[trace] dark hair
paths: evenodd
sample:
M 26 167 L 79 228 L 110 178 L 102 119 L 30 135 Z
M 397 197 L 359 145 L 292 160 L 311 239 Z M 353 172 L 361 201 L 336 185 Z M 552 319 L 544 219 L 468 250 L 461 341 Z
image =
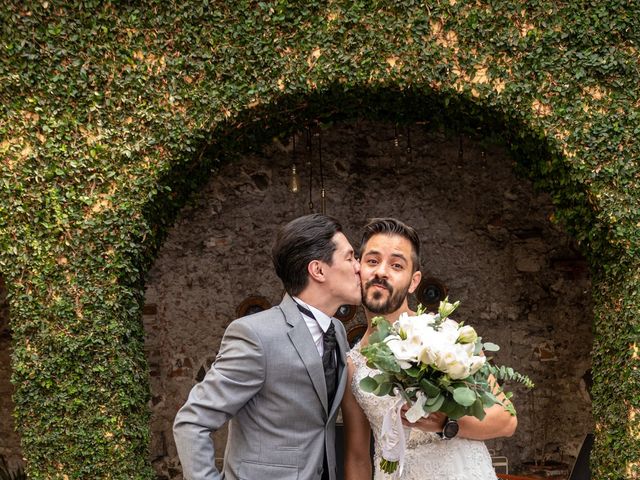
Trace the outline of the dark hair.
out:
M 362 256 L 364 248 L 367 242 L 372 236 L 377 234 L 394 235 L 398 235 L 408 239 L 412 246 L 412 254 L 413 272 L 417 271 L 420 267 L 420 242 L 419 237 L 415 229 L 396 219 L 392 218 L 372 218 L 364 227 L 362 239 L 360 246 L 360 257 Z
M 272 249 L 272 258 L 276 273 L 283 283 L 286 291 L 291 295 L 297 295 L 303 291 L 308 282 L 308 275 L 307 266 L 314 260 L 320 260 L 330 265 L 337 245 L 332 241 L 335 234 L 342 231 L 342 227 L 336 219 L 322 214 L 310 214 L 295 219 L 284 226 L 279 231 Z

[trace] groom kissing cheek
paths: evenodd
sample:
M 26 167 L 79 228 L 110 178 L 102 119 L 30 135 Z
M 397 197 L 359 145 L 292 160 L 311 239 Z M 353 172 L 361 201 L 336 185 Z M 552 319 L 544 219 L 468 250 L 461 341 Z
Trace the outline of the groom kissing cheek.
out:
M 185 480 L 256 479 L 336 480 L 335 421 L 347 381 L 346 367 L 347 339 L 343 324 L 332 317 L 343 304 L 358 305 L 361 300 L 360 266 L 339 222 L 325 215 L 311 214 L 293 220 L 280 229 L 273 245 L 272 256 L 275 271 L 282 282 L 286 292 L 280 304 L 268 310 L 234 320 L 226 330 L 215 361 L 203 380 L 193 387 L 186 402 L 178 412 L 174 422 L 174 436 Z M 222 473 L 215 468 L 215 446 L 210 436 L 228 421 L 229 426 Z

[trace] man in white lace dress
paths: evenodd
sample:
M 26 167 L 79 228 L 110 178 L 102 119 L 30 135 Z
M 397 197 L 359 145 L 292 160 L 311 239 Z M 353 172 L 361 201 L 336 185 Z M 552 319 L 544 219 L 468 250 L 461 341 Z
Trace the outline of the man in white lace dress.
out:
M 370 438 L 372 431 L 377 445 L 384 414 L 397 399 L 388 396 L 382 397 L 361 391 L 358 381 L 372 373 L 359 351 L 360 347 L 366 345 L 372 330 L 371 319 L 381 314 L 393 323 L 404 312 L 414 313 L 409 308 L 406 296 L 417 288 L 422 277 L 419 270 L 420 244 L 416 231 L 411 227 L 393 218 L 372 219 L 365 227 L 360 250 L 362 293 L 368 327 L 360 343 L 353 348 L 348 357 L 348 387 L 342 402 L 342 410 L 345 429 L 345 480 L 371 480 L 372 468 L 369 450 Z M 403 480 L 487 480 L 496 478 L 489 454 L 482 440 L 513 435 L 518 420 L 498 404 L 486 409 L 486 417 L 481 421 L 468 415 L 456 421 L 448 419 L 442 412 L 433 413 L 413 424 L 403 419 L 403 424 L 412 428 L 405 454 Z M 380 451 L 376 446 L 375 480 L 389 478 L 378 466 Z M 501 400 L 508 401 L 502 395 Z

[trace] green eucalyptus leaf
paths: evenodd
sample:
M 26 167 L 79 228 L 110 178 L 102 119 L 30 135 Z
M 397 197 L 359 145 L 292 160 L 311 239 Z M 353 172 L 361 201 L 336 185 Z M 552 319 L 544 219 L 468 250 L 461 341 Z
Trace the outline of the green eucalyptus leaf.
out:
M 500 348 L 497 344 L 490 342 L 486 342 L 484 343 L 483 344 L 483 348 L 485 351 L 489 351 L 493 352 L 501 350 L 500 349 Z
M 383 396 L 388 395 L 392 392 L 393 386 L 394 385 L 390 382 L 384 382 L 386 383 L 381 383 L 378 387 L 373 393 L 374 393 L 379 396 Z
M 441 407 L 440 406 L 440 411 L 444 413 L 449 417 L 453 419 L 459 419 L 467 413 L 467 408 L 459 404 L 453 399 L 445 398 Z
M 441 394 L 435 397 L 428 399 L 426 403 L 425 404 L 425 410 L 429 412 L 433 412 L 440 411 L 443 404 L 445 400 L 445 396 Z
M 379 316 L 373 318 L 372 322 L 376 329 L 369 337 L 369 345 L 383 342 L 383 341 L 389 334 L 391 330 L 391 324 L 383 317 Z
M 466 387 L 459 387 L 454 389 L 453 393 L 453 397 L 456 402 L 465 407 L 471 406 L 476 400 L 477 396 L 475 392 L 470 389 Z
M 374 379 L 370 377 L 365 377 L 360 380 L 360 387 L 364 392 L 371 393 L 375 391 L 378 387 L 379 386 L 378 382 Z
M 471 406 L 470 411 L 470 415 L 471 415 L 480 420 L 483 420 L 486 415 L 482 400 L 478 398 Z
M 373 376 L 373 377 L 379 384 L 385 382 L 390 382 L 393 380 L 392 379 L 391 375 L 385 373 L 381 373 Z
M 424 378 L 420 380 L 419 384 L 421 388 L 428 397 L 434 397 L 440 394 L 441 390 L 435 385 L 425 378 Z
M 484 390 L 481 394 L 481 398 L 485 408 L 487 408 L 495 404 L 500 402 L 498 399 L 492 392 Z
M 362 348 L 362 354 L 368 359 L 367 364 L 373 366 L 373 367 L 383 371 L 396 372 L 400 372 L 401 369 L 388 346 L 384 343 L 377 343 L 373 344 L 370 344 Z

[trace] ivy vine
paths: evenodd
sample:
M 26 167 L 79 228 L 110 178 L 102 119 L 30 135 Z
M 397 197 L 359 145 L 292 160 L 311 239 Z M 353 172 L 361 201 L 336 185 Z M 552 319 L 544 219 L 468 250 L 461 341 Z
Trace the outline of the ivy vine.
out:
M 592 460 L 595 479 L 640 478 L 640 390 L 638 340 L 640 336 L 640 145 L 639 5 L 620 0 L 601 2 L 426 0 L 331 1 L 308 0 L 167 2 L 156 0 L 117 2 L 90 0 L 7 0 L 0 9 L 0 265 L 9 292 L 16 416 L 30 479 L 154 478 L 146 456 L 149 438 L 148 383 L 141 322 L 144 277 L 179 207 L 224 162 L 307 119 L 333 119 L 343 116 L 387 116 L 497 131 L 510 143 L 519 168 L 555 198 L 556 218 L 580 243 L 591 265 L 596 307 L 593 359 L 596 441 Z

